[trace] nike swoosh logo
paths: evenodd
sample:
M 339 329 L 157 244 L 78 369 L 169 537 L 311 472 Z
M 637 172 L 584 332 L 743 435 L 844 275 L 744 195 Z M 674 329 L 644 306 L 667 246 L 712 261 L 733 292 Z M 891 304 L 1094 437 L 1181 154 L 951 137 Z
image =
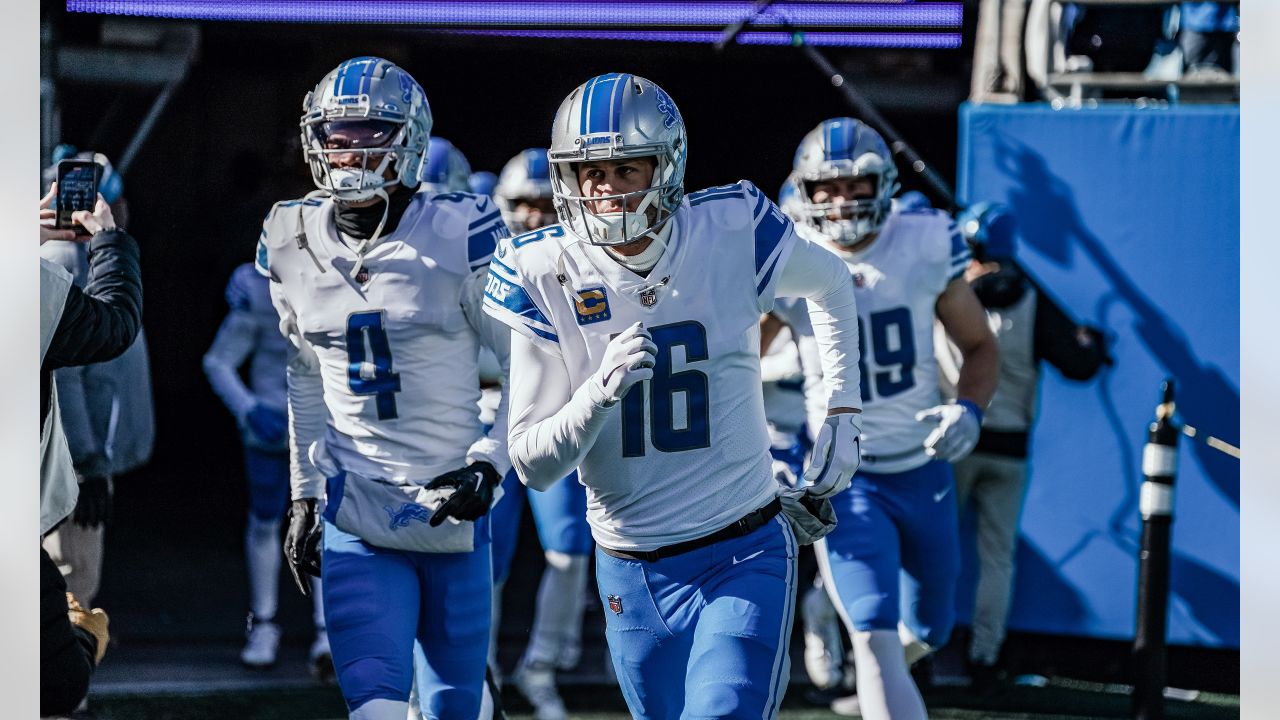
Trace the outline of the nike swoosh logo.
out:
M 732 564 L 735 565 L 746 561 L 758 556 L 763 553 L 763 550 L 760 550 L 739 560 L 735 555 L 732 560 Z
M 933 498 L 934 502 L 939 502 L 947 495 L 951 488 L 949 485 L 948 487 L 937 493 L 933 494 Z

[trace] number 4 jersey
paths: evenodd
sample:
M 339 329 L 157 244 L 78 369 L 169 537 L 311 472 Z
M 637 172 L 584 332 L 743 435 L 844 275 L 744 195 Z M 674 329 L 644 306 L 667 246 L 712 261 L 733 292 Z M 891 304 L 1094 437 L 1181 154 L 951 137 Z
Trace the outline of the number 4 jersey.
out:
M 367 251 L 358 272 L 356 250 L 338 236 L 331 199 L 277 203 L 265 222 L 255 265 L 272 280 L 272 299 L 281 317 L 281 329 L 297 348 L 290 362 L 294 498 L 322 494 L 321 479 L 305 458 L 309 443 L 323 436 L 328 453 L 340 466 L 366 476 L 401 483 L 421 483 L 441 473 L 464 466 L 465 459 L 484 459 L 506 472 L 505 423 L 488 438 L 483 437 L 476 402 L 480 395 L 477 360 L 480 341 L 502 344 L 498 356 L 506 359 L 506 329 L 484 317 L 480 308 L 483 274 L 498 239 L 507 235 L 498 210 L 489 199 L 465 193 L 434 194 L 419 192 L 414 196 L 396 228 Z M 323 405 L 317 395 L 323 386 Z
M 932 337 L 936 301 L 951 281 L 961 276 L 971 257 L 967 246 L 950 217 L 937 209 L 901 210 L 895 201 L 894 210 L 871 246 L 857 253 L 839 252 L 853 277 L 859 317 L 861 389 L 864 417 L 862 446 L 863 470 L 878 472 L 902 472 L 925 464 L 929 459 L 923 451 L 923 442 L 934 425 L 915 421 L 915 413 L 941 403 Z M 802 334 L 808 332 L 804 301 L 779 300 L 777 313 Z M 802 225 L 797 230 L 818 242 L 817 234 Z M 821 370 L 805 357 L 806 374 Z
M 775 494 L 761 390 L 758 323 L 761 313 L 771 308 L 777 279 L 797 241 L 790 222 L 753 185 L 745 181 L 690 194 L 673 217 L 667 248 L 647 277 L 638 276 L 612 259 L 603 248 L 582 242 L 558 224 L 501 242 L 491 263 L 484 310 L 565 363 L 572 386 L 577 389 L 597 370 L 609 339 L 641 320 L 658 347 L 653 379 L 633 386 L 621 400 L 580 465 L 580 481 L 588 488 L 588 518 L 597 542 L 616 549 L 647 550 L 700 537 L 727 525 L 769 501 Z

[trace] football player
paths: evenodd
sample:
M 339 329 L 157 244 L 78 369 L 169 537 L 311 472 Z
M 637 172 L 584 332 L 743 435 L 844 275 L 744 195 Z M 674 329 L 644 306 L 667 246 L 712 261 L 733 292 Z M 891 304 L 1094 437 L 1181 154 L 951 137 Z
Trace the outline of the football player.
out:
M 281 566 L 279 543 L 281 523 L 290 502 L 286 376 L 287 343 L 278 330 L 279 317 L 271 301 L 268 281 L 248 262 L 233 271 L 225 292 L 229 310 L 202 362 L 212 388 L 237 420 L 241 434 L 249 496 L 249 514 L 244 539 L 250 589 L 250 607 L 246 644 L 239 659 L 248 667 L 268 667 L 275 663 L 282 629 L 274 621 L 278 603 L 278 582 Z M 324 620 L 319 578 L 311 578 L 316 636 L 309 653 L 312 672 L 324 681 L 332 678 L 332 663 Z M 249 361 L 249 386 L 242 380 L 238 369 Z
M 491 347 L 505 370 L 510 335 L 484 318 L 480 308 L 485 269 L 497 239 L 507 236 L 497 208 L 486 198 L 460 192 L 415 192 L 432 121 L 423 89 L 405 70 L 381 58 L 360 57 L 341 63 L 306 96 L 300 125 L 305 156 L 318 189 L 301 200 L 277 203 L 265 221 L 257 258 L 257 269 L 271 279 L 270 293 L 289 344 L 288 385 L 292 499 L 285 553 L 294 573 L 322 573 L 325 613 L 338 681 L 352 718 L 404 720 L 413 678 L 412 646 L 416 637 L 426 652 L 417 685 L 424 716 L 473 718 L 481 715 L 491 586 L 487 513 L 507 465 L 505 411 L 500 408 L 492 433 L 483 435 L 477 412 L 479 346 Z
M 860 711 L 869 720 L 925 718 L 924 704 L 907 667 L 947 641 L 954 619 L 955 584 L 959 568 L 958 535 L 951 463 L 967 455 L 977 442 L 982 413 L 995 388 L 997 348 L 978 300 L 962 277 L 969 260 L 969 249 L 948 215 L 932 208 L 904 209 L 891 200 L 899 185 L 889 148 L 874 130 L 851 117 L 826 120 L 803 138 L 788 180 L 796 192 L 797 233 L 840 254 L 856 286 L 862 354 L 861 397 L 867 416 L 861 468 L 848 491 L 833 500 L 839 524 L 816 546 L 824 583 L 854 641 L 858 702 L 836 700 L 832 708 L 841 714 Z M 933 347 L 933 326 L 935 314 L 965 358 L 955 403 L 942 404 Z M 801 335 L 807 335 L 808 317 L 798 310 L 802 303 L 782 303 L 779 311 Z M 823 398 L 811 381 L 810 425 L 817 421 Z M 821 373 L 815 361 L 805 360 L 806 372 Z
M 501 242 L 491 265 L 484 309 L 512 328 L 510 457 L 523 483 L 543 491 L 577 467 L 588 498 L 587 515 L 596 544 L 596 571 L 612 664 L 634 717 L 774 717 L 789 679 L 788 647 L 794 613 L 797 546 L 829 530 L 830 496 L 842 490 L 857 466 L 860 423 L 857 377 L 856 310 L 850 277 L 836 256 L 794 234 L 791 223 L 754 185 L 745 181 L 684 194 L 687 141 L 684 121 L 671 97 L 647 78 L 610 72 L 574 88 L 556 112 L 548 156 L 559 223 Z M 778 293 L 810 297 L 830 391 L 829 408 L 803 485 L 784 490 L 774 481 L 761 393 L 759 319 Z
M 469 163 L 462 151 L 446 139 L 439 137 L 431 137 L 419 173 L 419 191 L 432 193 L 467 192 L 471 190 L 470 180 L 472 175 Z
M 513 676 L 516 687 L 534 707 L 536 720 L 561 720 L 566 715 L 555 681 L 556 670 L 575 668 L 581 655 L 581 637 L 588 566 L 593 543 L 586 519 L 586 491 L 574 474 L 542 491 L 527 495 L 546 561 L 539 586 L 529 642 Z M 541 228 L 556 221 L 546 149 L 528 148 L 515 156 L 502 168 L 494 196 L 510 231 L 517 235 Z M 526 490 L 512 471 L 504 480 L 504 496 L 494 515 L 495 605 L 512 558 Z

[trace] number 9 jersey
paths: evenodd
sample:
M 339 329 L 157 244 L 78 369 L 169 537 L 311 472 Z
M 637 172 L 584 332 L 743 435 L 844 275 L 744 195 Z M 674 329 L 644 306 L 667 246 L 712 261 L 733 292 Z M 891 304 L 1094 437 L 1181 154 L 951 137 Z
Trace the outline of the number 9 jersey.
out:
M 941 403 L 933 344 L 933 330 L 936 301 L 951 281 L 961 277 L 970 259 L 970 251 L 952 219 L 942 211 L 930 208 L 904 210 L 896 202 L 878 237 L 867 248 L 856 253 L 838 252 L 853 275 L 859 318 L 861 397 L 863 403 L 862 470 L 880 473 L 903 472 L 923 465 L 931 459 L 924 453 L 923 442 L 933 426 L 914 420 L 917 412 Z M 801 335 L 810 335 L 804 301 L 788 299 L 779 301 L 776 312 Z M 806 389 L 821 386 L 811 377 L 822 370 L 804 349 L 812 345 L 802 340 L 802 357 L 807 377 Z M 797 225 L 797 233 L 821 243 L 820 235 L 804 225 Z M 807 398 L 808 406 L 825 405 L 823 399 Z
M 479 397 L 478 356 L 480 342 L 494 348 L 505 365 L 508 343 L 506 329 L 484 317 L 480 306 L 485 270 L 497 240 L 508 235 L 497 207 L 487 198 L 466 193 L 416 192 L 395 229 L 367 250 L 357 271 L 358 253 L 337 234 L 333 200 L 326 198 L 277 203 L 265 221 L 255 266 L 271 280 L 272 300 L 280 315 L 280 330 L 292 343 L 289 368 L 290 438 L 294 498 L 322 496 L 324 479 L 308 459 L 309 446 L 322 438 L 329 457 L 341 468 L 389 482 L 419 484 L 471 461 L 486 460 L 503 472 L 509 467 L 505 446 L 505 412 L 488 438 L 483 435 L 476 403 Z

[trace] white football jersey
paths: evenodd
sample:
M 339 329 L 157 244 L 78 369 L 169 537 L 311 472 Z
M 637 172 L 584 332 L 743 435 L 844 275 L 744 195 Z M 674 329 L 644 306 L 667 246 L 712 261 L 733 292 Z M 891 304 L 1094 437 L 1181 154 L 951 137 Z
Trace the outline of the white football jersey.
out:
M 598 367 L 609 339 L 640 320 L 658 347 L 653 379 L 631 387 L 581 463 L 579 477 L 588 493 L 588 517 L 595 539 L 608 548 L 646 550 L 701 537 L 766 504 L 775 495 L 761 387 L 758 317 L 773 306 L 774 287 L 796 241 L 791 222 L 751 183 L 744 181 L 689 194 L 673 217 L 667 249 L 647 277 L 640 277 L 613 260 L 604 249 L 581 241 L 559 224 L 502 241 L 491 264 L 484 309 L 565 363 L 573 388 L 580 387 Z
M 381 239 L 363 257 L 367 278 L 361 283 L 351 277 L 358 256 L 336 231 L 332 199 L 292 201 L 277 204 L 266 220 L 258 252 L 257 269 L 272 279 L 272 296 L 281 317 L 281 332 L 301 339 L 301 355 L 319 366 L 327 415 L 324 439 L 328 453 L 339 466 L 367 476 L 402 483 L 421 483 L 441 473 L 461 467 L 482 434 L 476 403 L 479 397 L 478 354 L 483 314 L 479 307 L 483 274 L 498 239 L 508 236 L 496 206 L 488 198 L 467 193 L 436 194 L 417 192 L 394 231 Z M 492 441 L 502 458 L 488 458 L 505 473 L 505 437 Z M 300 222 L 306 240 L 297 238 Z
M 244 313 L 246 318 L 251 320 L 255 332 L 246 354 L 250 355 L 248 378 L 248 385 L 257 399 L 269 406 L 282 411 L 287 407 L 285 366 L 288 341 L 278 331 L 279 317 L 271 301 L 268 280 L 253 270 L 253 265 L 247 263 L 236 268 L 229 281 L 226 290 L 226 298 L 231 312 Z
M 923 442 L 935 424 L 915 421 L 916 412 L 941 403 L 933 341 L 933 327 L 936 301 L 951 281 L 961 276 L 971 257 L 968 247 L 949 215 L 931 208 L 904 211 L 896 204 L 874 243 L 858 253 L 838 252 L 853 274 L 859 319 L 861 394 L 863 404 L 862 469 L 874 472 L 902 472 L 925 464 L 929 459 L 923 450 Z M 809 332 L 804 301 L 780 302 L 778 313 L 801 332 Z M 797 229 L 814 242 L 823 241 L 815 232 L 803 226 Z

